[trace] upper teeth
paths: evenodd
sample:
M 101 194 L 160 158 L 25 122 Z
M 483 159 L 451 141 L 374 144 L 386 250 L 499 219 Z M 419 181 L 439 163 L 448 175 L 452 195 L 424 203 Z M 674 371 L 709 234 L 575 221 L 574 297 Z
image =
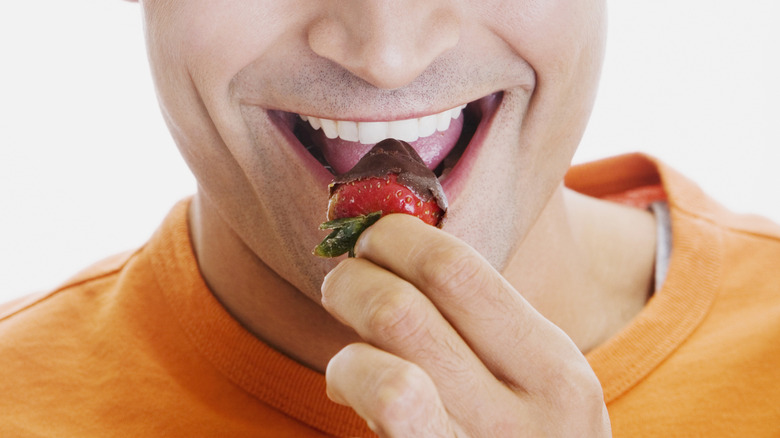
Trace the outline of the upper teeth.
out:
M 404 141 L 411 142 L 415 141 L 422 137 L 427 137 L 438 131 L 444 131 L 448 129 L 453 118 L 457 120 L 466 104 L 432 115 L 411 119 L 388 121 L 361 122 L 324 119 L 311 116 L 300 115 L 301 119 L 308 122 L 315 130 L 322 128 L 325 135 L 330 139 L 341 138 L 342 140 L 370 144 L 377 143 L 387 138 L 393 138 Z

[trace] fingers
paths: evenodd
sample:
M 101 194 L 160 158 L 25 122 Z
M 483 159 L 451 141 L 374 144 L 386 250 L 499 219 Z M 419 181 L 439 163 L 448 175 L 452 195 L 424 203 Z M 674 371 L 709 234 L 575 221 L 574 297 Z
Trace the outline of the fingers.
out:
M 571 340 L 557 327 L 542 316 L 496 271 L 473 249 L 461 241 L 412 217 L 405 215 L 390 215 L 369 228 L 361 237 L 356 248 L 358 256 L 384 268 L 409 282 L 422 292 L 494 374 L 512 386 L 530 391 L 550 389 L 549 381 L 572 373 L 579 374 L 591 372 L 587 363 Z
M 412 217 L 392 214 L 376 223 L 358 240 L 357 258 L 345 260 L 327 275 L 322 287 L 322 304 L 330 313 L 357 331 L 369 344 L 356 344 L 345 349 L 328 364 L 327 377 L 330 397 L 355 409 L 380 436 L 452 436 L 453 431 L 478 436 L 572 436 L 587 431 L 593 436 L 609 436 L 609 424 L 599 382 L 578 349 L 564 333 L 534 310 L 479 254 L 459 240 Z
M 443 399 L 447 400 L 446 407 L 452 414 L 473 415 L 477 406 L 484 404 L 481 399 L 484 387 L 493 384 L 508 397 L 511 392 L 499 383 L 459 335 L 435 308 L 431 302 L 412 285 L 390 272 L 366 260 L 357 258 L 347 260 L 338 265 L 327 277 L 323 285 L 323 305 L 330 313 L 353 328 L 363 339 L 377 347 L 419 365 L 432 379 Z M 473 395 L 467 398 L 461 397 L 464 392 Z
M 437 437 L 455 437 L 449 417 L 431 379 L 421 368 L 390 354 L 365 344 L 352 344 L 341 351 L 331 360 L 326 371 L 326 378 L 329 397 L 338 403 L 352 406 L 375 433 L 382 437 L 409 437 L 414 436 Z

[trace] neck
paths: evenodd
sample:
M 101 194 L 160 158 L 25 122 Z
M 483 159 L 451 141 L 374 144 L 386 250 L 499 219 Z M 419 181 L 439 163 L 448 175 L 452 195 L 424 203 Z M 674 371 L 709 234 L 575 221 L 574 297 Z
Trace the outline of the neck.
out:
M 273 348 L 309 368 L 323 372 L 330 358 L 348 343 L 360 341 L 355 333 L 334 319 L 317 303 L 299 291 L 269 268 L 251 251 L 221 217 L 205 195 L 199 194 L 193 199 L 189 214 L 194 247 L 200 269 L 210 289 L 225 308 L 252 333 Z
M 564 330 L 583 351 L 587 351 L 617 332 L 644 306 L 652 280 L 655 235 L 652 214 L 595 200 L 560 189 L 556 192 L 503 274 L 541 313 Z M 361 340 L 354 332 L 331 317 L 320 305 L 303 294 L 266 266 L 242 241 L 220 216 L 204 195 L 195 195 L 189 214 L 193 242 L 201 272 L 213 293 L 227 310 L 253 334 L 277 350 L 307 367 L 323 372 L 330 358 L 347 344 Z
M 591 350 L 618 332 L 643 308 L 652 291 L 656 234 L 653 214 L 646 211 L 588 197 L 561 187 L 553 197 L 509 264 L 503 275 L 536 309 L 566 332 L 583 352 Z

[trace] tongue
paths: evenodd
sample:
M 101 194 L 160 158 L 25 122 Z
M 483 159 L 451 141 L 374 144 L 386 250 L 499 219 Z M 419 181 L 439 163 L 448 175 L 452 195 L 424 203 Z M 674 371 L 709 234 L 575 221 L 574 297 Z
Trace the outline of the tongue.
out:
M 339 138 L 328 139 L 320 129 L 312 139 L 320 148 L 325 158 L 336 174 L 342 174 L 353 168 L 356 163 L 367 153 L 371 150 L 374 144 L 364 144 L 357 142 L 346 141 Z M 420 156 L 427 167 L 432 170 L 436 168 L 455 146 L 462 131 L 464 117 L 462 116 L 452 120 L 449 128 L 445 131 L 437 131 L 431 135 L 409 143 Z

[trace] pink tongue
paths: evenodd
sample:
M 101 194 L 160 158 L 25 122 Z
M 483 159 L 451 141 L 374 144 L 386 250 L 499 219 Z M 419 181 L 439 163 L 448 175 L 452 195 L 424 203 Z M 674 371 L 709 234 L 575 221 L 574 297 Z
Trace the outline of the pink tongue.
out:
M 329 140 L 320 129 L 314 136 L 314 141 L 321 149 L 325 158 L 337 174 L 346 173 L 375 145 L 346 141 L 339 138 Z M 462 130 L 464 118 L 462 114 L 459 118 L 452 120 L 449 129 L 443 132 L 437 131 L 431 135 L 409 143 L 418 153 L 428 168 L 434 170 L 445 157 L 446 157 L 456 144 Z

